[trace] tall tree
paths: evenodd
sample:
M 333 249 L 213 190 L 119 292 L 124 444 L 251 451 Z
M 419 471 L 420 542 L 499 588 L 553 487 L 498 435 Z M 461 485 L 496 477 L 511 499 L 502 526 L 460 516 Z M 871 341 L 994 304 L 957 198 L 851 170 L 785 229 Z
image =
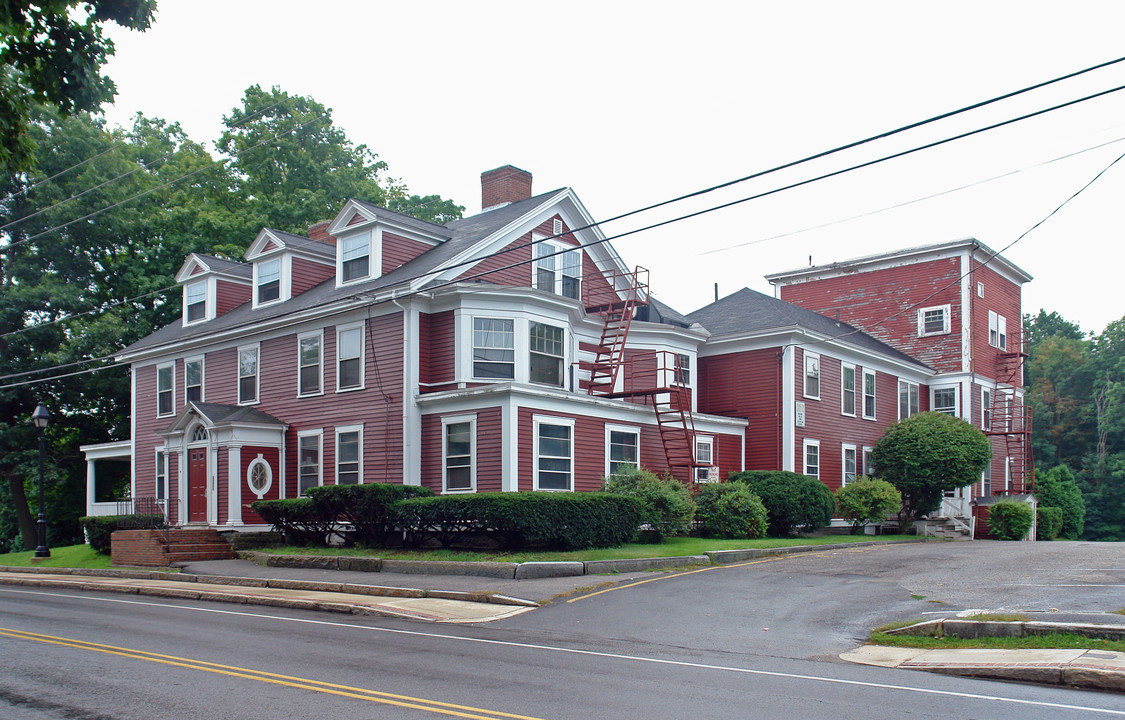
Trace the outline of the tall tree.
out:
M 34 141 L 29 135 L 33 108 L 40 104 L 66 114 L 96 110 L 116 95 L 116 88 L 109 78 L 100 74 L 101 68 L 114 52 L 114 43 L 104 36 L 103 25 L 110 21 L 127 28 L 143 31 L 149 27 L 156 5 L 155 0 L 7 0 L 0 4 L 0 168 L 8 172 L 30 170 L 34 157 Z

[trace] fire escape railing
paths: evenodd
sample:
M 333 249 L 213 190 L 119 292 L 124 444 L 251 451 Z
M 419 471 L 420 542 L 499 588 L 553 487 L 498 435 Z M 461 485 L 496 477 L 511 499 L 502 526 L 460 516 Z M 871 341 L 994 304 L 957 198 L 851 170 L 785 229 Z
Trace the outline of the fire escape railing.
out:
M 1003 438 L 1009 465 L 1007 469 L 1010 486 L 993 490 L 994 495 L 1030 493 L 1034 491 L 1034 465 L 1032 453 L 1031 435 L 1033 424 L 1032 408 L 1024 402 L 1018 391 L 1023 388 L 1024 366 L 1027 356 L 1022 327 L 1002 340 L 1006 345 L 1000 348 L 996 361 L 996 387 L 992 394 L 989 425 L 985 430 L 985 435 Z

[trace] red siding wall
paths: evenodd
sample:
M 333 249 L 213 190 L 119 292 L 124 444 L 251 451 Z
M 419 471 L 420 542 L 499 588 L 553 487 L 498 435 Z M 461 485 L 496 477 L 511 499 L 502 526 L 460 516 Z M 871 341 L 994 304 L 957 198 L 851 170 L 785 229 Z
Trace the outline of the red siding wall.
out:
M 421 383 L 450 383 L 449 385 L 421 386 L 420 392 L 433 392 L 450 389 L 456 377 L 455 360 L 456 356 L 454 314 L 451 310 L 433 314 L 422 313 L 419 317 L 420 366 L 419 379 Z
M 430 245 L 384 231 L 382 235 L 382 264 L 381 273 L 385 275 L 402 265 L 431 249 Z
M 997 365 L 1001 352 L 989 344 L 989 334 L 988 315 L 990 310 L 1006 318 L 1009 351 L 1017 351 L 1022 329 L 1021 287 L 1008 281 L 989 268 L 977 266 L 970 289 L 972 310 L 971 325 L 973 356 L 973 372 L 992 379 L 997 379 Z M 977 282 L 984 283 L 984 298 L 977 297 Z M 1016 373 L 1017 386 L 1022 386 L 1022 374 Z
M 498 492 L 502 490 L 502 412 L 500 408 L 487 408 L 474 411 L 422 416 L 422 459 L 421 463 L 422 483 L 440 495 L 442 488 L 442 417 L 449 415 L 461 416 L 476 415 L 476 492 Z
M 334 277 L 335 273 L 335 264 L 328 265 L 300 258 L 294 257 L 292 261 L 292 267 L 291 290 L 294 297 L 323 282 Z
M 241 450 L 241 465 L 240 480 L 242 512 L 243 522 L 247 524 L 262 524 L 262 519 L 248 506 L 259 498 L 251 491 L 247 479 L 249 466 L 260 455 L 270 466 L 273 473 L 273 482 L 269 490 L 264 494 L 262 499 L 277 499 L 280 495 L 280 484 L 281 474 L 279 449 L 267 447 L 244 446 Z
M 237 306 L 250 301 L 252 296 L 252 290 L 250 286 L 218 279 L 216 279 L 216 317 L 221 315 Z
M 529 233 L 509 244 L 509 248 L 519 248 L 484 260 L 476 265 L 467 267 L 457 278 L 460 280 L 468 277 L 502 285 L 521 286 L 531 286 L 531 271 L 532 247 L 526 244 L 532 241 Z M 525 263 L 512 268 L 500 269 L 517 263 Z
M 697 398 L 700 412 L 745 418 L 750 422 L 746 435 L 746 466 L 754 470 L 779 469 L 781 465 L 781 365 L 778 358 L 780 347 L 700 358 L 700 380 Z

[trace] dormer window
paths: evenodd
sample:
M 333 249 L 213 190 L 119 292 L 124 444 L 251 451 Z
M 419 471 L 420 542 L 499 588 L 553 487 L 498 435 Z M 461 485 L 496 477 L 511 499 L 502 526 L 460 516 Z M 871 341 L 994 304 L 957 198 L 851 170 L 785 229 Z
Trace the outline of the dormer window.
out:
M 281 261 L 279 258 L 257 264 L 256 296 L 258 306 L 281 299 Z
M 546 241 L 542 241 L 535 245 L 535 253 L 534 286 L 538 289 L 575 299 L 580 297 L 582 254 L 581 250 L 573 249 L 568 245 Z
M 185 285 L 185 292 L 184 309 L 186 323 L 193 323 L 207 319 L 207 282 L 204 280 Z
M 366 278 L 370 276 L 370 233 L 362 233 L 362 234 L 343 239 L 340 243 L 340 256 L 341 260 L 340 279 L 341 284 Z

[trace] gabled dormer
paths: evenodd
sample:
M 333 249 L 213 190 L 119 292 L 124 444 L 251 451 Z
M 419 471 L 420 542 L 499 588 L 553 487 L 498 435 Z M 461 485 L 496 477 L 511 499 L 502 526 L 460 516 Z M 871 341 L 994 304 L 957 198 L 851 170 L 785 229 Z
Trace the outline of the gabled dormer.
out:
M 451 238 L 445 227 L 388 210 L 363 201 L 349 200 L 328 227 L 327 232 L 336 238 L 335 269 L 337 288 L 378 278 Z
M 250 265 L 192 252 L 175 276 L 176 281 L 183 287 L 183 326 L 188 326 L 212 320 L 232 308 L 250 299 L 253 270 Z
M 252 300 L 254 309 L 286 301 L 332 276 L 334 269 L 335 247 L 331 242 L 309 238 L 273 229 L 263 228 L 245 254 L 245 259 L 252 264 Z

